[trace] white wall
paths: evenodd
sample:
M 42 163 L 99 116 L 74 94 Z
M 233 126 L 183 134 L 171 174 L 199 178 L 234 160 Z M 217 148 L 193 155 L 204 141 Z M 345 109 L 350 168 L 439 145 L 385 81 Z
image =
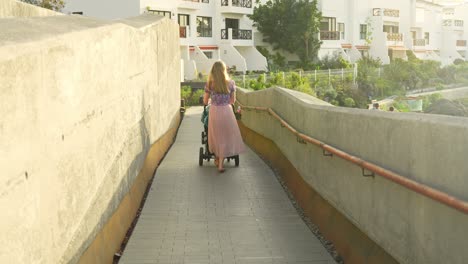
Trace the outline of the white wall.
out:
M 248 70 L 255 70 L 266 71 L 268 70 L 268 66 L 266 58 L 254 47 L 236 47 L 240 54 L 245 58 Z
M 234 66 L 236 67 L 236 71 L 242 72 L 246 72 L 248 68 L 247 65 L 246 60 L 236 48 L 230 45 L 220 45 L 220 54 L 221 60 L 223 60 L 228 67 L 232 67 Z
M 113 213 L 129 190 L 140 170 L 151 144 L 164 135 L 179 114 L 180 100 L 180 55 L 177 25 L 165 19 L 147 16 L 111 23 L 78 16 L 45 17 L 1 19 L 0 28 L 0 131 L 0 209 L 3 213 L 0 222 L 0 263 L 75 263 Z

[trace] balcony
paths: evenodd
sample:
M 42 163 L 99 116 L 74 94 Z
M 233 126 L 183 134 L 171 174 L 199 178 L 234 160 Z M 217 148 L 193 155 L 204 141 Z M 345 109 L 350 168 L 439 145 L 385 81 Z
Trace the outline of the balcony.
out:
M 426 39 L 414 39 L 413 42 L 413 46 L 425 46 L 426 44 Z
M 188 28 L 187 26 L 180 26 L 179 29 L 179 34 L 180 38 L 187 38 Z
M 320 31 L 320 40 L 340 40 L 340 32 L 336 31 Z
M 426 45 L 426 39 L 413 39 L 413 46 L 418 47 L 425 47 Z M 387 37 L 388 39 L 388 34 Z
M 220 13 L 237 14 L 249 15 L 253 14 L 253 9 L 252 0 L 218 0 L 221 1 Z
M 387 41 L 398 42 L 402 42 L 403 40 L 403 34 L 399 33 L 387 33 Z
M 373 16 L 377 16 L 394 17 L 399 18 L 399 10 L 394 9 L 380 8 L 374 8 L 373 11 Z
M 464 31 L 464 20 L 463 20 L 445 19 L 442 23 L 443 28 L 448 29 L 446 30 L 451 30 Z
M 467 40 L 456 40 L 456 50 L 459 51 L 463 51 L 468 49 L 467 44 Z
M 457 40 L 456 42 L 456 46 L 459 47 L 466 47 L 467 45 L 467 41 L 465 40 Z
M 239 29 L 235 29 L 230 28 L 226 29 L 221 29 L 221 42 L 224 44 L 229 44 L 233 46 L 252 46 L 253 44 L 253 39 L 252 30 Z
M 221 39 L 225 39 L 242 40 L 252 40 L 252 30 L 234 29 L 231 30 L 227 29 L 221 29 Z M 229 32 L 231 32 L 231 38 L 228 36 L 230 36 Z

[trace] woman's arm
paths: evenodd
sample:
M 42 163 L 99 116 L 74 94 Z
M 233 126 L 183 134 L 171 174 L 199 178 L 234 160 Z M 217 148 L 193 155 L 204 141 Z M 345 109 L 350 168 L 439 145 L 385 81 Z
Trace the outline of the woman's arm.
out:
M 231 92 L 230 99 L 230 104 L 234 104 L 236 101 L 236 91 L 232 91 L 234 92 Z
M 203 100 L 204 105 L 208 105 L 208 102 L 210 97 L 210 93 L 206 91 L 205 91 L 204 95 Z
M 235 82 L 231 80 L 230 87 L 231 85 L 230 90 L 230 104 L 234 104 L 236 101 L 236 89 Z
M 208 105 L 209 100 L 210 96 L 210 92 L 208 88 L 208 82 L 205 86 L 203 100 L 204 105 Z

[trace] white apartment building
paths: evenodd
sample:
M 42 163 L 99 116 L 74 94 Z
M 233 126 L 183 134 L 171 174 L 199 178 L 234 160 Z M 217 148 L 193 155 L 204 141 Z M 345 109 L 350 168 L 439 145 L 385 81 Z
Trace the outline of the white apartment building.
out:
M 467 58 L 467 26 L 463 19 L 468 18 L 467 5 L 462 3 L 449 7 L 439 4 L 437 0 L 396 0 L 392 1 L 382 0 L 318 0 L 318 8 L 322 13 L 323 18 L 320 27 L 319 37 L 322 42 L 321 48 L 318 54 L 320 58 L 333 54 L 338 54 L 353 63 L 360 59 L 364 53 L 373 57 L 378 58 L 386 65 L 393 58 L 407 59 L 406 51 L 411 49 L 418 58 L 440 61 L 444 65 L 452 63 L 457 58 Z M 259 40 L 256 44 L 269 45 L 261 42 L 261 34 L 255 38 Z M 298 59 L 286 53 L 288 60 Z M 267 0 L 260 1 L 264 4 Z
M 414 12 L 411 30 L 411 37 L 413 42 L 407 44 L 418 58 L 425 59 L 430 59 L 439 61 L 444 65 L 452 64 L 455 59 L 468 59 L 467 48 L 468 26 L 464 20 L 468 17 L 468 6 L 461 4 L 449 6 L 443 6 L 435 3 L 431 0 L 418 0 Z
M 86 4 L 90 0 L 69 0 L 68 11 L 74 12 L 81 11 L 85 15 L 91 14 L 96 17 L 108 18 L 121 18 L 144 13 L 152 13 L 167 17 L 180 25 L 180 40 L 181 58 L 183 73 L 183 79 L 188 80 L 196 79 L 199 74 L 208 74 L 212 64 L 217 60 L 222 59 L 228 67 L 242 72 L 259 70 L 260 71 L 267 71 L 267 60 L 254 46 L 251 20 L 246 16 L 253 13 L 252 0 L 132 0 L 126 0 L 125 5 L 119 5 L 119 1 L 113 1 L 108 7 L 104 4 L 96 4 L 92 3 Z M 123 6 L 128 9 L 128 15 L 122 15 L 124 11 L 119 9 Z M 111 9 L 121 17 L 113 17 L 109 14 Z
M 352 63 L 360 59 L 364 54 L 368 54 L 373 57 L 380 58 L 383 63 L 389 63 L 391 57 L 406 58 L 405 35 L 409 35 L 411 22 L 410 17 L 411 11 L 414 7 L 415 0 L 397 0 L 393 1 L 381 0 L 318 0 L 318 8 L 322 15 L 319 37 L 322 43 L 318 56 L 322 58 L 328 55 L 338 54 Z M 287 59 L 295 59 L 291 55 Z M 268 0 L 262 0 L 263 4 Z M 261 39 L 260 35 L 257 39 Z
M 378 58 L 386 65 L 393 58 L 406 58 L 406 51 L 410 50 L 419 58 L 439 61 L 444 65 L 450 64 L 457 59 L 467 59 L 468 22 L 463 20 L 468 19 L 468 4 L 455 0 L 318 0 L 318 7 L 323 17 L 320 27 L 319 37 L 323 43 L 318 55 L 322 58 L 329 54 L 338 54 L 353 63 L 360 59 L 365 54 Z M 103 0 L 99 1 L 89 0 L 67 0 L 65 12 L 81 11 L 86 15 L 109 19 L 133 16 L 146 12 L 160 14 L 180 24 L 180 39 L 184 79 L 189 80 L 194 79 L 198 73 L 207 74 L 214 60 L 222 59 L 230 67 L 235 67 L 237 71 L 258 70 L 267 70 L 267 61 L 253 45 L 269 46 L 262 42 L 261 34 L 252 27 L 252 21 L 246 16 L 253 13 L 254 0 Z M 285 53 L 288 60 L 298 60 L 297 56 Z M 447 6 L 447 1 L 457 3 Z M 261 0 L 262 4 L 268 0 Z

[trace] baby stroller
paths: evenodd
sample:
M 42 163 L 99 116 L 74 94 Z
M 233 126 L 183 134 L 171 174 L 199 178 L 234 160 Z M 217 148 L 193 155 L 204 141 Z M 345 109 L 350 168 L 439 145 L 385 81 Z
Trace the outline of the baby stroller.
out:
M 214 154 L 209 151 L 208 138 L 208 122 L 209 110 L 210 106 L 205 105 L 204 108 L 201 119 L 201 121 L 204 125 L 204 131 L 201 132 L 201 142 L 204 146 L 205 147 L 200 147 L 199 152 L 199 166 L 203 166 L 203 160 L 207 160 L 208 162 L 215 157 Z M 232 158 L 235 162 L 235 166 L 239 166 L 239 155 L 234 155 L 236 156 L 226 157 L 228 163 Z

